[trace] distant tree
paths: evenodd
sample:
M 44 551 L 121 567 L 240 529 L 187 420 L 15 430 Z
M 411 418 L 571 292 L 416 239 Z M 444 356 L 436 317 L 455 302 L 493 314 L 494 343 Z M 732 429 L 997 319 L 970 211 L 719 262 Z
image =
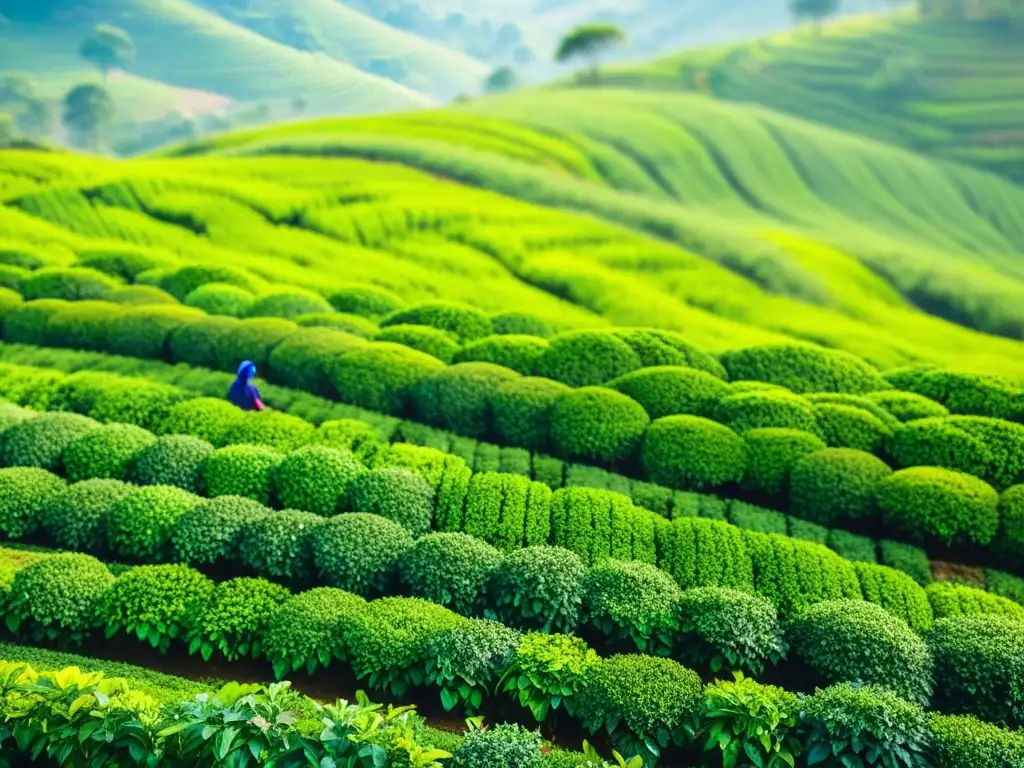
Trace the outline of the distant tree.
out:
M 136 51 L 135 43 L 129 33 L 117 27 L 106 25 L 99 25 L 94 28 L 92 35 L 83 42 L 80 49 L 80 56 L 96 65 L 106 80 L 110 69 L 117 66 L 123 66 L 134 58 Z
M 19 74 L 15 74 L 0 79 L 0 104 L 20 104 L 34 98 L 34 90 L 30 81 L 27 76 Z
M 297 114 L 304 113 L 308 106 L 307 100 L 301 96 L 296 96 L 291 102 L 292 110 Z
M 39 136 L 48 132 L 49 124 L 49 116 L 46 102 L 36 96 L 31 82 L 25 75 L 11 75 L 0 80 L 0 106 L 10 115 L 19 131 L 30 136 Z
M 492 93 L 499 93 L 508 91 L 513 89 L 518 85 L 518 80 L 513 69 L 508 66 L 503 66 L 494 70 L 485 80 L 483 86 L 485 91 Z
M 97 149 L 102 145 L 104 135 L 112 120 L 114 113 L 113 103 L 107 90 L 103 86 L 92 84 L 84 84 L 71 89 L 63 99 L 63 124 L 68 130 L 70 139 L 74 145 L 84 148 Z
M 16 133 L 14 120 L 11 115 L 4 113 L 0 113 L 0 147 L 9 146 L 14 140 Z
M 625 33 L 616 25 L 596 23 L 582 25 L 573 30 L 563 38 L 556 52 L 555 57 L 558 62 L 564 63 L 580 57 L 590 63 L 592 75 L 596 81 L 598 72 L 597 63 L 600 56 L 612 48 L 623 43 L 626 39 Z
M 841 0 L 791 0 L 790 9 L 796 20 L 809 19 L 813 22 L 815 34 L 820 34 L 823 21 L 839 12 Z

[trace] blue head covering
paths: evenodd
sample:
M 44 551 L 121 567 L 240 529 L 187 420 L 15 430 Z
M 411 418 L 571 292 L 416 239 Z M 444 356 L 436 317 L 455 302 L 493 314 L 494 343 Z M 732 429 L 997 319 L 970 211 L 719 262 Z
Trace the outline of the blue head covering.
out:
M 237 374 L 238 378 L 248 380 L 254 378 L 256 373 L 256 369 L 255 364 L 248 360 L 244 360 L 239 366 L 237 370 Z
M 253 410 L 256 406 L 256 401 L 260 399 L 259 391 L 251 382 L 256 373 L 256 366 L 250 361 L 246 360 L 239 365 L 236 379 L 229 390 L 228 397 L 229 401 L 243 410 Z

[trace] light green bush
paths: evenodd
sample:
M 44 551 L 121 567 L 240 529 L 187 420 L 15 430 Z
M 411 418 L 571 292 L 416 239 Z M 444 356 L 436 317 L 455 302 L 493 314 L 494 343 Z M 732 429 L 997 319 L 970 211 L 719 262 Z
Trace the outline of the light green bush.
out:
M 570 390 L 566 385 L 548 379 L 529 377 L 525 377 L 504 382 L 491 397 L 491 403 L 495 430 L 503 443 L 537 451 L 552 451 L 550 424 L 555 403 Z
M 203 310 L 208 315 L 242 318 L 249 316 L 256 299 L 252 292 L 241 287 L 227 283 L 211 282 L 199 286 L 184 297 L 183 303 L 188 306 Z
M 365 339 L 333 328 L 314 327 L 301 329 L 287 337 L 272 350 L 269 359 L 269 370 L 272 378 L 289 386 L 322 396 L 333 398 L 336 393 L 328 372 L 333 360 L 365 345 Z
M 876 369 L 858 357 L 846 352 L 805 345 L 769 344 L 728 352 L 719 357 L 732 380 L 753 380 L 778 385 L 797 393 L 822 392 L 837 392 L 853 394 L 863 394 L 892 388 Z
M 338 515 L 315 527 L 311 536 L 315 566 L 326 583 L 359 595 L 369 596 L 385 592 L 396 576 L 398 562 L 412 544 L 412 536 L 398 524 L 377 515 L 361 513 Z
M 529 376 L 535 369 L 537 361 L 550 346 L 546 340 L 535 336 L 511 335 L 494 335 L 469 343 L 455 354 L 453 358 L 456 363 L 479 362 L 494 364 L 510 369 L 524 376 Z
M 77 483 L 59 491 L 44 504 L 41 511 L 42 527 L 58 546 L 71 550 L 85 551 L 95 554 L 103 552 L 107 544 L 107 518 L 113 505 L 133 491 L 132 487 L 120 481 L 105 479 L 93 479 Z
M 251 445 L 232 445 L 215 451 L 205 459 L 200 468 L 203 485 L 211 497 L 229 495 L 250 498 L 264 505 L 270 505 L 272 493 L 272 478 L 283 457 L 281 453 L 266 447 Z
M 645 328 L 615 329 L 612 333 L 627 343 L 639 357 L 643 367 L 668 366 L 687 366 L 710 373 L 723 380 L 727 379 L 727 373 L 719 361 L 691 343 L 678 333 L 661 329 Z
M 322 516 L 329 516 L 343 511 L 350 483 L 366 469 L 351 453 L 322 446 L 306 446 L 289 453 L 272 470 L 273 495 L 282 506 L 315 513 Z
M 200 607 L 190 621 L 190 629 L 185 639 L 189 642 L 189 653 L 199 653 L 207 662 L 217 650 L 229 661 L 244 657 L 261 658 L 263 635 L 272 616 L 292 595 L 286 588 L 262 579 L 248 578 L 236 578 L 217 584 L 207 603 Z
M 298 583 L 309 579 L 314 572 L 312 535 L 315 528 L 324 523 L 325 519 L 309 512 L 287 509 L 264 516 L 249 523 L 242 529 L 239 544 L 240 559 L 248 569 L 264 577 Z
M 854 563 L 864 599 L 881 606 L 891 614 L 904 621 L 916 632 L 922 633 L 930 629 L 933 623 L 933 612 L 927 592 L 909 575 L 901 571 L 885 566 L 868 563 Z
M 240 541 L 245 529 L 263 518 L 277 513 L 250 499 L 236 496 L 221 496 L 201 503 L 175 520 L 170 529 L 170 538 L 175 560 L 197 567 L 236 562 L 239 556 Z
M 751 429 L 741 435 L 747 447 L 747 463 L 740 483 L 746 489 L 775 496 L 779 496 L 788 493 L 792 469 L 801 459 L 826 447 L 824 442 L 814 434 L 797 430 L 781 428 Z
M 170 555 L 170 530 L 176 520 L 203 501 L 191 493 L 175 487 L 155 485 L 137 489 L 115 502 L 109 510 L 108 519 L 109 549 L 115 556 L 132 560 L 151 561 L 164 559 Z
M 338 313 L 349 313 L 370 318 L 378 318 L 395 311 L 404 306 L 405 302 L 402 298 L 388 290 L 372 285 L 353 284 L 336 290 L 328 295 L 328 300 Z
M 164 485 L 175 486 L 197 494 L 201 489 L 201 478 L 200 469 L 203 463 L 214 451 L 213 446 L 204 440 L 188 435 L 165 435 L 148 444 L 135 454 L 128 468 L 128 480 L 139 485 Z
M 564 458 L 593 462 L 612 463 L 627 460 L 638 453 L 650 420 L 643 408 L 629 397 L 613 390 L 597 387 L 584 387 L 566 393 L 556 400 L 551 411 L 551 440 L 555 451 Z
M 653 419 L 671 415 L 684 414 L 712 418 L 720 401 L 731 393 L 729 386 L 719 378 L 702 370 L 680 366 L 657 366 L 637 370 L 610 381 L 607 385 L 637 401 Z
M 491 408 L 490 401 L 502 385 L 519 376 L 512 370 L 488 363 L 461 363 L 440 370 L 419 381 L 412 391 L 412 402 L 417 419 L 438 427 L 473 437 L 484 438 L 489 432 Z
M 534 373 L 539 376 L 559 381 L 573 387 L 582 387 L 603 384 L 642 367 L 640 358 L 626 342 L 609 332 L 585 330 L 561 333 L 551 339 L 549 347 L 537 361 Z
M 687 416 L 668 416 L 652 422 L 642 443 L 641 462 L 651 481 L 675 488 L 712 488 L 739 481 L 746 467 L 747 455 L 746 445 L 740 436 L 726 426 L 699 417 Z
M 105 299 L 120 283 L 115 279 L 99 271 L 84 267 L 44 267 L 34 272 L 21 283 L 21 292 L 27 300 L 46 299 L 61 299 L 71 301 Z
M 739 433 L 754 429 L 773 427 L 793 429 L 815 434 L 817 428 L 814 408 L 808 400 L 798 395 L 782 391 L 769 390 L 735 393 L 722 398 L 717 405 L 714 418 Z
M 210 283 L 227 283 L 254 292 L 260 287 L 261 281 L 246 270 L 226 265 L 207 265 L 189 264 L 166 273 L 160 280 L 160 287 L 172 294 L 180 301 L 184 301 L 186 297 L 200 286 Z
M 64 480 L 43 469 L 27 467 L 0 468 L 0 531 L 9 538 L 16 539 L 30 535 L 38 528 L 45 509 L 66 487 Z
M 156 441 L 156 437 L 149 431 L 129 424 L 107 424 L 93 430 L 69 443 L 62 453 L 61 461 L 68 479 L 73 482 L 94 478 L 123 480 L 127 477 L 130 464 L 139 452 Z
M 303 668 L 311 676 L 319 667 L 327 668 L 333 659 L 344 659 L 347 654 L 347 636 L 350 630 L 361 627 L 360 619 L 366 609 L 366 600 L 339 589 L 320 587 L 295 595 L 270 616 L 263 639 L 263 649 L 274 670 L 277 680 Z
M 453 335 L 445 331 L 425 325 L 412 325 L 402 324 L 383 327 L 374 337 L 376 341 L 402 345 L 436 358 L 445 363 L 451 363 L 454 358 L 461 348 Z
M 60 466 L 60 457 L 69 444 L 98 427 L 97 423 L 91 419 L 74 413 L 46 413 L 16 424 L 0 433 L 0 464 L 9 467 L 23 466 L 54 470 Z
M 892 474 L 892 470 L 880 459 L 862 451 L 840 448 L 828 448 L 810 454 L 795 463 L 790 474 L 789 510 L 796 516 L 827 526 L 839 520 L 853 520 L 873 517 L 876 511 L 875 500 L 875 487 Z
M 443 364 L 435 358 L 400 345 L 375 342 L 348 353 L 331 362 L 328 367 L 328 373 L 342 400 L 368 409 L 391 414 L 402 414 L 408 408 L 413 387 L 420 381 L 443 368 Z
M 259 296 L 249 309 L 248 316 L 253 317 L 279 317 L 292 320 L 302 315 L 313 313 L 331 312 L 333 308 L 329 302 L 319 294 L 309 291 L 293 288 L 277 289 Z
M 848 405 L 827 403 L 814 403 L 813 408 L 818 430 L 829 447 L 850 448 L 870 452 L 878 451 L 893 434 L 892 428 L 874 415 L 862 409 Z
M 388 314 L 380 323 L 383 329 L 389 326 L 410 324 L 429 326 L 450 333 L 458 342 L 465 343 L 493 334 L 493 326 L 488 316 L 476 308 L 455 302 L 441 301 L 423 302 L 404 309 L 399 309 Z

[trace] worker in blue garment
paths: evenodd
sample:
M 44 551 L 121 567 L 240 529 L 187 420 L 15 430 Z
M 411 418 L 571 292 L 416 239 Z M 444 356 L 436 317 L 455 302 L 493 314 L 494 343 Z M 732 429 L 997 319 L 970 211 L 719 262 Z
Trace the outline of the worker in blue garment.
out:
M 264 407 L 259 390 L 252 382 L 256 374 L 256 366 L 250 361 L 246 360 L 239 365 L 236 379 L 233 383 L 228 393 L 228 400 L 241 409 L 247 411 L 262 411 Z

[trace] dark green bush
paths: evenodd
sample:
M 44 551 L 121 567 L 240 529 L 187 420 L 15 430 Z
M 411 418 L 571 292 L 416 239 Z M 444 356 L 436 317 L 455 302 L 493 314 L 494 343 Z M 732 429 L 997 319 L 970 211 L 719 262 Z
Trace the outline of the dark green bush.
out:
M 642 367 L 641 359 L 626 342 L 607 331 L 584 330 L 561 333 L 552 339 L 548 348 L 538 360 L 534 371 L 536 375 L 562 382 L 573 387 L 582 387 L 603 384 Z
M 428 533 L 431 528 L 435 496 L 433 489 L 420 477 L 404 469 L 391 467 L 369 470 L 357 476 L 348 484 L 348 499 L 354 512 L 375 514 L 399 524 L 415 537 Z
M 21 295 L 10 289 L 0 286 L 0 321 L 7 314 L 23 305 L 24 301 Z
M 1000 495 L 999 513 L 1001 522 L 1000 535 L 1001 546 L 1013 553 L 1024 551 L 1024 484 L 1018 484 L 1007 489 Z
M 780 428 L 751 429 L 741 435 L 747 447 L 747 461 L 741 484 L 744 488 L 772 495 L 781 495 L 788 491 L 790 474 L 794 466 L 804 457 L 825 448 L 825 443 L 817 436 L 803 431 Z
M 306 446 L 289 453 L 272 471 L 273 494 L 282 506 L 315 513 L 322 516 L 329 516 L 343 511 L 350 483 L 366 469 L 351 453 L 322 446 Z
M 198 287 L 184 297 L 183 303 L 188 306 L 203 310 L 207 315 L 241 318 L 249 316 L 256 299 L 252 292 L 240 287 L 227 283 L 211 282 Z
M 396 574 L 398 562 L 412 544 L 412 536 L 398 524 L 380 516 L 362 513 L 337 515 L 313 530 L 312 537 L 314 563 L 322 578 L 329 584 L 360 595 L 373 595 L 386 591 Z
M 344 659 L 347 653 L 347 634 L 352 628 L 361 626 L 360 618 L 366 610 L 366 601 L 358 596 L 333 588 L 316 588 L 290 598 L 270 616 L 262 644 L 265 655 L 272 664 L 277 680 L 303 668 L 310 676 L 320 667 L 326 668 L 333 659 Z
M 699 417 L 687 416 L 669 416 L 652 422 L 644 438 L 641 456 L 643 467 L 653 482 L 675 488 L 700 488 L 715 487 L 738 481 L 746 468 L 747 454 L 746 445 L 740 436 L 726 426 Z
M 949 412 L 944 406 L 926 397 L 914 393 L 893 390 L 869 393 L 866 398 L 883 408 L 900 422 L 905 423 L 926 418 L 947 416 Z
M 419 381 L 444 368 L 443 364 L 435 358 L 400 345 L 385 343 L 372 343 L 332 361 L 328 368 L 328 373 L 342 400 L 368 409 L 391 414 L 402 414 L 407 408 L 412 389 Z
M 203 463 L 214 451 L 213 446 L 204 440 L 188 435 L 166 435 L 149 444 L 136 453 L 129 467 L 128 478 L 131 482 L 141 485 L 162 485 L 175 486 L 194 493 L 201 491 L 201 478 L 200 469 Z
M 272 490 L 272 478 L 283 457 L 281 453 L 266 447 L 251 445 L 232 445 L 214 451 L 202 464 L 200 470 L 204 486 L 211 497 L 226 495 L 241 496 L 252 499 L 264 505 L 270 505 Z
M 473 619 L 458 624 L 436 635 L 427 649 L 426 684 L 439 686 L 442 704 L 447 712 L 459 707 L 471 715 L 478 713 L 503 672 L 509 666 L 521 637 L 519 633 L 493 621 L 481 619 Z
M 796 393 L 823 392 L 838 392 L 852 394 L 862 394 L 892 388 L 879 372 L 865 361 L 847 352 L 799 344 L 768 344 L 727 352 L 719 358 L 733 380 L 755 380 L 782 386 Z
M 571 390 L 565 385 L 548 379 L 525 377 L 504 382 L 491 397 L 491 402 L 495 429 L 502 442 L 532 450 L 545 451 L 552 448 L 550 433 L 551 414 L 558 399 Z
M 879 605 L 861 600 L 835 600 L 820 602 L 807 608 L 788 623 L 787 634 L 793 653 L 828 683 L 845 682 L 860 682 L 885 686 L 909 700 L 924 703 L 928 701 L 932 685 L 932 660 L 926 644 L 904 621 L 895 617 Z
M 787 535 L 788 528 L 786 517 L 783 513 L 763 508 L 744 502 L 733 500 L 729 502 L 727 520 L 738 528 L 764 533 L 771 533 Z
M 991 487 L 977 478 L 961 473 L 933 467 L 915 467 L 895 472 L 876 486 L 876 500 L 885 524 L 919 538 L 934 538 L 947 544 L 966 541 L 988 544 L 997 533 L 999 522 L 998 512 L 999 496 Z
M 879 562 L 883 565 L 902 571 L 915 580 L 918 584 L 925 586 L 932 581 L 931 565 L 926 553 L 919 547 L 899 542 L 881 539 L 878 543 Z
M 551 411 L 551 433 L 552 445 L 559 454 L 570 459 L 611 463 L 629 459 L 638 452 L 650 420 L 643 408 L 630 398 L 613 390 L 597 387 L 584 387 L 566 393 L 556 400 Z
M 672 660 L 640 655 L 617 655 L 601 661 L 587 672 L 577 698 L 577 714 L 583 725 L 591 733 L 608 733 L 612 743 L 628 757 L 639 755 L 652 765 L 666 748 L 684 743 L 686 735 L 684 727 L 697 714 L 702 698 L 702 682 L 696 673 Z
M 708 664 L 715 674 L 723 670 L 745 671 L 758 675 L 762 673 L 766 663 L 776 663 L 786 655 L 787 647 L 774 605 L 767 599 L 726 587 L 702 587 L 686 590 L 682 593 L 679 606 L 680 635 L 679 648 L 684 657 L 697 664 Z
M 373 466 L 378 456 L 385 447 L 376 429 L 365 422 L 353 419 L 338 419 L 321 422 L 312 442 L 338 450 L 350 452 L 367 466 Z
M 254 446 L 262 446 L 285 452 L 291 451 L 312 442 L 316 432 L 314 425 L 301 418 L 273 410 L 265 410 L 260 412 L 256 411 L 243 412 L 233 431 L 229 436 L 231 443 L 247 443 Z
M 511 553 L 494 572 L 489 582 L 485 616 L 507 625 L 549 632 L 573 631 L 578 622 L 582 596 L 582 580 L 586 572 L 585 566 L 576 554 L 557 547 L 534 546 Z
M 683 366 L 658 366 L 634 371 L 609 382 L 608 386 L 613 388 L 637 401 L 653 419 L 671 415 L 684 414 L 706 417 L 712 416 L 721 400 L 730 394 L 730 387 L 719 378 L 707 372 Z
M 1007 573 L 992 569 L 985 569 L 985 590 L 1018 603 L 1024 605 L 1024 578 Z
M 409 470 L 427 482 L 436 495 L 434 511 L 437 530 L 458 530 L 462 517 L 462 511 L 472 473 L 464 461 L 456 456 L 431 449 L 407 444 L 394 444 L 382 457 L 378 464 Z
M 155 250 L 145 249 L 134 244 L 111 242 L 100 245 L 75 249 L 78 256 L 77 266 L 90 268 L 127 282 L 134 282 L 137 276 L 143 272 L 154 269 L 171 267 L 174 263 L 173 257 Z
M 540 733 L 533 731 L 529 731 L 516 724 L 500 723 L 494 727 L 484 730 L 475 730 L 470 732 L 454 755 L 452 761 L 453 768 L 477 768 L 481 766 L 502 766 L 502 768 L 539 768 L 544 762 L 542 758 Z
M 27 467 L 0 468 L 0 531 L 9 538 L 16 539 L 29 535 L 37 529 L 46 508 L 66 487 L 64 480 L 43 469 Z
M 938 619 L 927 641 L 935 662 L 935 691 L 933 703 L 936 709 L 947 713 L 975 715 L 984 720 L 1018 728 L 1024 723 L 1024 623 L 1013 617 L 981 614 Z
M 252 317 L 279 317 L 292 320 L 304 314 L 331 312 L 333 308 L 329 302 L 319 294 L 310 291 L 294 288 L 278 289 L 259 296 L 249 310 L 248 315 Z
M 468 305 L 445 301 L 423 302 L 404 309 L 399 309 L 387 315 L 380 323 L 382 328 L 397 325 L 420 325 L 429 326 L 449 333 L 461 343 L 472 341 L 493 334 L 493 326 L 486 314 L 475 308 Z
M 831 549 L 845 559 L 860 563 L 877 563 L 877 555 L 875 542 L 871 538 L 840 529 L 832 529 L 829 533 L 826 544 Z
M 337 312 L 348 313 L 370 318 L 381 317 L 395 311 L 404 306 L 406 302 L 402 298 L 388 290 L 372 285 L 354 284 L 335 290 L 327 296 L 328 300 Z
M 573 487 L 559 490 L 552 495 L 550 509 L 552 543 L 578 554 L 585 564 L 590 565 L 605 559 L 636 560 L 652 563 L 656 560 L 655 521 L 664 522 L 648 511 L 635 508 L 629 498 L 620 494 L 587 487 Z
M 518 377 L 514 371 L 488 363 L 461 363 L 440 370 L 419 381 L 412 392 L 412 401 L 417 419 L 441 428 L 478 438 L 485 437 L 489 430 L 491 406 L 489 401 L 503 384 Z
M 117 321 L 112 324 L 107 334 L 107 351 L 128 357 L 162 359 L 169 357 L 170 353 L 169 340 L 175 329 L 198 316 L 197 310 L 177 305 L 131 306 L 124 309 Z
M 219 369 L 227 371 L 235 371 L 242 360 L 251 360 L 259 370 L 268 370 L 270 357 L 275 348 L 288 338 L 299 331 L 299 326 L 294 322 L 281 318 L 252 318 L 241 321 L 227 332 L 221 334 L 215 345 L 215 352 Z
M 617 329 L 612 332 L 615 336 L 625 341 L 640 358 L 643 367 L 669 366 L 687 366 L 710 373 L 718 378 L 727 379 L 727 373 L 718 360 L 689 342 L 680 334 L 665 330 L 649 328 L 636 328 L 632 329 Z
M 328 372 L 334 359 L 367 344 L 362 338 L 331 328 L 316 327 L 301 329 L 287 337 L 273 349 L 269 357 L 269 369 L 274 380 L 317 395 L 332 397 L 336 394 Z
M 264 634 L 271 617 L 292 595 L 286 588 L 262 579 L 248 578 L 236 578 L 217 584 L 207 602 L 199 608 L 190 621 L 190 630 L 186 638 L 190 653 L 199 653 L 207 662 L 217 650 L 230 661 L 245 657 L 260 658 Z
M 1005 615 L 1024 621 L 1024 607 L 1013 601 L 969 586 L 948 582 L 936 582 L 929 585 L 925 590 L 936 619 L 979 614 L 988 614 Z
M 155 436 L 147 430 L 128 424 L 107 424 L 91 431 L 68 444 L 61 456 L 63 466 L 68 479 L 73 482 L 86 479 L 99 478 L 126 480 L 130 464 L 139 452 L 156 441 Z
M 524 376 L 529 376 L 535 369 L 537 361 L 550 346 L 545 339 L 526 335 L 494 335 L 470 343 L 455 354 L 453 359 L 456 363 L 477 362 L 489 363 L 513 370 Z
M 16 305 L 5 312 L 3 318 L 4 342 L 36 345 L 45 345 L 49 320 L 69 306 L 67 301 L 56 299 L 43 299 Z
M 192 264 L 183 266 L 165 274 L 160 283 L 160 287 L 169 292 L 181 301 L 198 287 L 210 283 L 227 283 L 254 292 L 260 287 L 261 281 L 248 271 L 227 265 L 202 265 Z
M 606 560 L 589 569 L 583 579 L 583 598 L 581 621 L 615 642 L 631 639 L 639 652 L 668 655 L 674 646 L 679 627 L 678 610 L 683 593 L 669 575 L 647 563 Z
M 282 510 L 260 518 L 243 527 L 239 544 L 241 562 L 255 573 L 270 578 L 287 580 L 294 583 L 311 577 L 314 572 L 312 535 L 315 528 L 325 522 L 323 518 L 311 513 L 294 510 Z
M 74 413 L 45 413 L 14 425 L 0 433 L 0 463 L 7 467 L 24 466 L 53 470 L 59 468 L 61 455 L 69 444 L 98 427 L 97 423 L 91 419 Z
M 918 394 L 940 403 L 954 413 L 984 416 L 1013 420 L 1020 415 L 1021 388 L 1005 378 L 995 375 L 944 370 L 934 366 L 913 366 L 887 372 L 884 377 L 894 388 Z
M 133 491 L 132 487 L 120 481 L 105 479 L 93 479 L 74 484 L 53 495 L 42 507 L 41 525 L 58 546 L 72 550 L 84 550 L 95 554 L 104 551 L 107 543 L 107 518 L 113 505 Z
M 554 331 L 551 325 L 547 320 L 525 312 L 508 311 L 490 315 L 495 334 L 504 335 L 524 335 L 542 338 L 546 339 L 553 335 Z
M 1013 768 L 1024 764 L 1024 735 L 982 722 L 972 716 L 953 716 L 933 715 L 928 719 L 935 763 L 943 768 Z
M 551 490 L 544 484 L 530 481 L 525 477 L 495 472 L 476 472 L 469 480 L 464 509 L 464 516 L 455 521 L 449 518 L 448 529 L 457 529 L 483 540 L 504 551 L 513 551 L 523 547 L 547 542 L 550 531 Z
M 684 590 L 696 587 L 724 586 L 753 592 L 752 560 L 746 550 L 741 531 L 734 526 L 722 522 L 682 516 L 662 530 L 658 545 L 658 565 L 671 575 Z
M 813 433 L 817 431 L 814 408 L 807 399 L 795 394 L 770 390 L 731 394 L 721 399 L 715 410 L 715 419 L 740 433 L 750 430 L 772 427 L 792 429 Z
M 819 755 L 827 761 L 831 755 L 835 765 L 850 766 L 884 765 L 893 768 L 920 768 L 929 764 L 927 757 L 928 747 L 927 716 L 920 707 L 899 697 L 883 687 L 871 685 L 861 686 L 844 683 L 829 687 L 803 699 L 799 719 L 799 726 L 803 733 L 808 761 Z
M 822 545 L 827 545 L 829 529 L 819 525 L 790 515 L 787 517 L 788 535 L 792 537 L 816 543 Z
M 856 563 L 855 565 L 864 599 L 881 606 L 891 614 L 904 621 L 915 631 L 921 633 L 930 629 L 933 623 L 933 612 L 926 591 L 906 573 L 884 566 L 866 563 Z
M 119 576 L 104 596 L 100 612 L 101 621 L 105 624 L 107 639 L 122 631 L 148 642 L 164 654 L 174 640 L 184 639 L 191 618 L 205 606 L 214 590 L 214 583 L 194 568 L 180 564 L 138 566 Z
M 445 331 L 425 325 L 395 325 L 382 328 L 374 337 L 376 341 L 398 344 L 418 351 L 436 358 L 445 363 L 451 363 L 454 358 L 461 348 L 459 344 L 452 335 Z
M 183 323 L 172 331 L 168 343 L 171 359 L 177 362 L 183 362 L 193 366 L 217 369 L 221 366 L 217 353 L 217 346 L 222 338 L 230 334 L 240 326 L 241 321 L 233 317 L 219 316 L 208 316 Z
M 115 279 L 99 271 L 83 267 L 45 267 L 34 272 L 22 282 L 20 291 L 27 300 L 46 299 L 61 299 L 71 301 L 105 299 L 120 283 Z
M 150 561 L 163 559 L 170 555 L 170 531 L 176 520 L 203 501 L 193 494 L 176 487 L 155 485 L 137 489 L 114 503 L 108 513 L 109 548 L 115 556 L 131 560 Z
M 90 351 L 105 351 L 107 347 L 107 335 L 111 327 L 120 322 L 121 310 L 104 301 L 83 301 L 73 303 L 52 314 L 46 324 L 44 333 L 46 345 Z
M 398 564 L 398 571 L 402 583 L 409 594 L 444 606 L 460 614 L 468 616 L 479 612 L 488 581 L 494 571 L 502 563 L 502 555 L 498 550 L 484 542 L 462 533 L 433 533 L 418 539 L 403 555 Z
M 32 275 L 31 271 L 23 267 L 0 263 L 0 288 L 8 289 L 13 292 L 21 293 L 21 286 L 24 280 Z
M 875 416 L 862 409 L 852 406 L 833 403 L 814 403 L 813 407 L 818 430 L 823 437 L 827 445 L 831 447 L 848 448 L 871 452 L 877 451 L 893 433 L 892 428 Z
M 98 610 L 104 594 L 115 581 L 103 562 L 87 555 L 66 553 L 44 557 L 18 570 L 14 577 L 5 606 L 7 628 L 18 637 L 37 643 L 42 641 L 57 642 L 63 646 L 79 645 L 99 625 Z
M 345 332 L 369 340 L 374 338 L 380 331 L 379 327 L 372 321 L 358 315 L 338 312 L 316 313 L 299 316 L 295 320 L 301 327 L 324 327 Z
M 828 448 L 810 454 L 796 462 L 791 471 L 789 509 L 796 516 L 827 526 L 839 520 L 853 520 L 875 516 L 875 489 L 879 483 L 892 474 L 892 470 L 880 459 L 862 451 L 842 448 Z
M 198 567 L 236 561 L 239 555 L 240 540 L 245 529 L 261 519 L 277 513 L 250 499 L 234 496 L 221 496 L 201 503 L 175 520 L 170 530 L 170 537 L 175 560 Z

